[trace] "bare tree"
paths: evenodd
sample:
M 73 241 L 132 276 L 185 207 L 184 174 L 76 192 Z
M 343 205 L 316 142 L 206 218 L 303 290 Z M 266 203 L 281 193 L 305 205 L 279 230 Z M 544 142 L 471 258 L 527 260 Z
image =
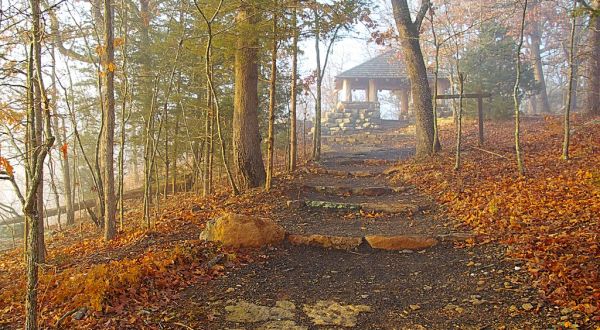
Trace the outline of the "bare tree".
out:
M 104 95 L 102 143 L 103 170 L 104 214 L 104 237 L 107 241 L 113 239 L 116 233 L 116 206 L 114 180 L 114 142 L 115 120 L 114 76 L 114 72 L 116 68 L 114 61 L 114 30 L 113 26 L 114 14 L 114 10 L 111 0 L 104 0 L 104 55 L 103 61 L 104 73 Z
M 272 185 L 273 168 L 274 164 L 274 125 L 275 117 L 276 95 L 277 65 L 277 51 L 278 47 L 277 36 L 277 24 L 278 20 L 277 15 L 277 0 L 275 0 L 273 5 L 272 30 L 272 38 L 271 63 L 270 91 L 269 100 L 268 131 L 267 160 L 267 164 L 265 188 L 266 192 L 270 190 Z
M 514 117 L 515 123 L 514 136 L 516 157 L 518 173 L 524 176 L 524 167 L 521 147 L 520 144 L 520 94 L 519 87 L 521 75 L 521 52 L 523 45 L 523 38 L 526 14 L 527 12 L 528 0 L 524 0 L 521 18 L 519 40 L 516 52 L 516 76 L 513 90 L 514 110 Z
M 577 7 L 576 1 L 573 6 L 573 11 L 572 15 L 570 36 L 569 47 L 569 71 L 567 93 L 567 103 L 565 108 L 564 119 L 564 133 L 562 151 L 562 157 L 564 161 L 569 159 L 570 131 L 570 112 L 572 100 L 573 92 L 572 94 L 573 87 L 575 60 L 575 42 L 576 20 L 576 16 L 575 11 Z
M 27 181 L 25 197 L 16 189 L 17 194 L 23 205 L 23 211 L 28 228 L 27 239 L 28 246 L 26 255 L 27 265 L 27 292 L 25 306 L 26 312 L 25 329 L 30 330 L 37 329 L 37 310 L 38 270 L 40 259 L 44 246 L 39 244 L 39 237 L 40 233 L 38 226 L 42 225 L 39 202 L 40 198 L 38 189 L 42 182 L 43 166 L 47 155 L 55 140 L 51 130 L 49 102 L 43 81 L 41 53 L 41 41 L 43 32 L 40 25 L 41 15 L 40 4 L 39 0 L 30 0 L 31 16 L 31 41 L 28 74 L 28 109 L 27 132 L 32 133 L 36 131 L 35 126 L 41 123 L 44 128 L 45 139 L 42 144 L 37 142 L 42 140 L 30 135 L 26 142 L 28 144 L 26 162 Z M 42 99 L 38 101 L 43 107 L 42 111 L 35 111 L 38 96 Z M 13 186 L 17 186 L 12 176 Z
M 204 197 L 210 193 L 210 183 L 212 176 L 212 118 L 211 114 L 213 109 L 215 109 L 217 132 L 219 138 L 222 160 L 233 195 L 238 195 L 238 189 L 236 185 L 228 162 L 222 130 L 220 120 L 220 106 L 216 91 L 214 84 L 212 58 L 212 42 L 214 37 L 212 27 L 212 25 L 220 12 L 224 0 L 220 0 L 216 10 L 210 18 L 203 11 L 196 2 L 194 2 L 196 7 L 206 24 L 208 32 L 208 38 L 205 51 L 205 66 L 208 86 L 207 93 L 207 113 L 206 130 L 207 138 L 210 131 L 210 145 L 205 146 L 206 150 L 205 157 L 205 170 L 203 184 L 203 191 Z
M 294 0 L 291 25 L 293 30 L 292 41 L 292 54 L 291 89 L 290 122 L 290 131 L 289 148 L 290 152 L 289 167 L 289 171 L 295 171 L 297 164 L 297 90 L 298 56 L 298 40 L 299 36 L 297 16 L 298 6 L 299 5 L 298 0 Z
M 312 158 L 316 161 L 320 160 L 321 152 L 321 127 L 322 105 L 322 86 L 324 75 L 333 46 L 337 39 L 340 29 L 344 26 L 342 21 L 334 28 L 328 43 L 324 60 L 323 61 L 323 65 L 321 67 L 321 57 L 320 44 L 322 34 L 328 31 L 323 31 L 319 6 L 316 5 L 313 7 L 314 19 L 315 50 L 316 56 L 316 78 L 315 115 L 313 133 L 313 141 Z

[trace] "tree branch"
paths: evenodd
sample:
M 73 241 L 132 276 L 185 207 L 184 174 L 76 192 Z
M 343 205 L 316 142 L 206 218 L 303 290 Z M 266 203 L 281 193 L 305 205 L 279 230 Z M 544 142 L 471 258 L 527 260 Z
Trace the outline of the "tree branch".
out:
M 53 37 L 55 45 L 58 49 L 60 53 L 70 58 L 72 58 L 82 62 L 93 63 L 94 59 L 88 56 L 79 53 L 72 49 L 69 49 L 64 46 L 64 41 L 61 34 L 60 29 L 59 22 L 55 12 L 52 7 L 50 7 L 47 1 L 43 1 L 44 6 L 48 8 L 45 10 L 49 13 L 50 21 L 50 27 Z
M 322 73 L 324 73 L 328 63 L 330 52 L 331 54 L 331 49 L 337 38 L 339 30 L 340 30 L 342 26 L 340 24 L 335 30 L 331 40 L 327 48 L 327 53 L 326 51 L 323 67 L 321 70 Z M 320 74 L 322 75 L 319 78 L 320 82 L 319 83 L 323 80 L 324 74 Z
M 431 1 L 429 0 L 423 0 L 421 4 L 421 6 L 413 24 L 414 24 L 417 31 L 417 32 L 420 31 L 421 25 L 424 18 L 428 10 L 430 9 L 431 5 Z
M 22 204 L 24 207 L 25 203 L 25 200 L 22 194 L 18 185 L 17 184 L 13 174 L 6 171 L 0 171 L 0 179 L 3 180 L 8 180 L 12 185 L 14 189 L 15 193 Z

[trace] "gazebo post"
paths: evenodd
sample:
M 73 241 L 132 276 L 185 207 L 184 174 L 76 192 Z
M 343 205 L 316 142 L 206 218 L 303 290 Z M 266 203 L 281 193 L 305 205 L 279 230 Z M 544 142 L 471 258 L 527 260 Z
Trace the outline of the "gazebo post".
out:
M 369 79 L 368 86 L 368 91 L 367 96 L 368 94 L 368 99 L 366 99 L 370 102 L 378 102 L 378 92 L 376 84 L 376 81 L 373 79 Z
M 408 90 L 405 86 L 404 88 L 400 90 L 400 98 L 401 112 L 400 110 L 401 117 L 404 116 L 408 116 L 409 110 L 409 92 Z
M 343 81 L 344 99 L 345 102 L 352 102 L 352 92 L 351 81 L 348 79 L 344 79 Z

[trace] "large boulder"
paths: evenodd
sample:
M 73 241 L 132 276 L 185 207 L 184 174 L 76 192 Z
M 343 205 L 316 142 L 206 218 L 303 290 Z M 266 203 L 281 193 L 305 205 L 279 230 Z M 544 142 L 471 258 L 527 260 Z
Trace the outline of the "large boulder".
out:
M 205 228 L 200 235 L 201 240 L 220 242 L 225 246 L 238 247 L 260 247 L 268 245 L 272 245 L 280 243 L 285 237 L 285 230 L 280 225 L 269 219 L 255 217 L 231 213 L 229 213 L 219 218 L 208 222 Z

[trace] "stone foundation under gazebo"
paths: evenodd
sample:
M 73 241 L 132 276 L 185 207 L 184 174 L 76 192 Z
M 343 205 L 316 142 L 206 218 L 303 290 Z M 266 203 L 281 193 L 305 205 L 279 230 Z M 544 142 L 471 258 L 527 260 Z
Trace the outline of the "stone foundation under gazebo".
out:
M 377 102 L 339 102 L 336 110 L 325 113 L 322 119 L 322 135 L 328 135 L 351 134 L 360 132 L 366 130 L 375 129 L 379 129 L 381 124 L 380 111 L 380 104 Z

